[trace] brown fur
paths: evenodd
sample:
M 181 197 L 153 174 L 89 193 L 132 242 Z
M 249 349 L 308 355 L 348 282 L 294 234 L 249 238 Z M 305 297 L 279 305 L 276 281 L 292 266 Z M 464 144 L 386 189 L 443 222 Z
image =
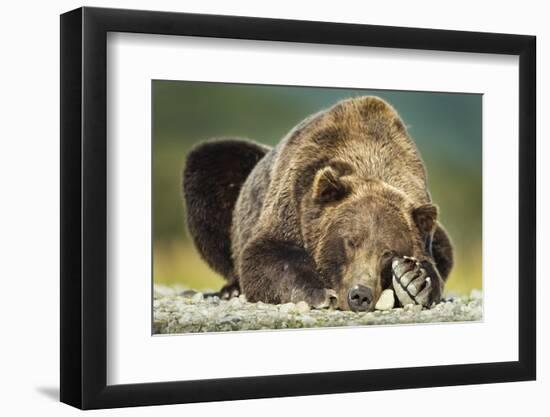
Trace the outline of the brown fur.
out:
M 231 194 L 232 220 L 209 215 L 215 208 L 205 206 L 210 193 L 224 198 L 216 181 L 223 176 L 223 170 L 217 169 L 216 174 L 202 172 L 201 176 L 210 178 L 207 187 L 186 168 L 185 181 L 201 189 L 203 203 L 196 206 L 205 212 L 200 215 L 194 211 L 199 223 L 207 217 L 223 232 L 216 235 L 216 240 L 226 236 L 226 242 L 231 243 L 231 262 L 227 258 L 227 250 L 220 251 L 211 243 L 201 244 L 199 249 L 209 264 L 232 282 L 238 281 L 242 291 L 250 301 L 281 302 L 305 300 L 314 305 L 326 302 L 327 289 L 335 290 L 340 308 L 347 308 L 346 295 L 351 286 L 358 284 L 369 286 L 374 295 L 373 306 L 382 289 L 391 285 L 391 256 L 413 256 L 436 267 L 439 272 L 439 294 L 452 266 L 452 248 L 449 238 L 437 221 L 437 208 L 430 202 L 424 165 L 398 114 L 389 104 L 376 97 L 360 97 L 340 102 L 331 108 L 310 117 L 299 125 L 254 165 L 249 175 L 245 172 L 250 163 L 233 175 L 233 182 L 242 184 L 237 198 Z M 211 237 L 197 234 L 196 225 L 192 233 L 196 242 L 211 242 Z M 188 207 L 196 205 L 194 192 L 187 192 L 186 199 Z M 190 219 L 190 224 L 197 224 L 197 219 Z M 221 264 L 216 258 L 225 259 Z
M 187 158 L 183 179 L 183 189 L 187 212 L 187 222 L 190 233 L 200 254 L 213 269 L 230 281 L 234 281 L 234 269 L 231 253 L 230 230 L 234 206 L 242 186 L 250 172 L 253 168 L 269 149 L 261 145 L 242 140 L 228 139 L 216 139 L 201 144 L 192 149 Z

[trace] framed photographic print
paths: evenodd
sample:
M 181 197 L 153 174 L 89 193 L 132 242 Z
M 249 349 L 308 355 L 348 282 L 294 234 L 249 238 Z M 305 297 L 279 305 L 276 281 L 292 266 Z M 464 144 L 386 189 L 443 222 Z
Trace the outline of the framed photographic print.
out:
M 535 36 L 112 9 L 82 8 L 61 15 L 61 401 L 85 409 L 531 380 L 536 376 Z

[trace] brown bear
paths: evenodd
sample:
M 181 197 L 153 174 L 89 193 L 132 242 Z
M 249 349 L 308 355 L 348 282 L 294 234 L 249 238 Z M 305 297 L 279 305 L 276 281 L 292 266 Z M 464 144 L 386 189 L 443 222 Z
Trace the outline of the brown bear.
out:
M 440 300 L 444 284 L 453 264 L 452 246 L 446 231 L 437 220 L 438 209 L 431 201 L 424 164 L 415 145 L 395 109 L 379 97 L 368 96 L 347 99 L 302 121 L 274 148 L 239 139 L 219 139 L 200 144 L 188 154 L 183 176 L 183 187 L 189 231 L 199 252 L 208 264 L 228 281 L 219 294 L 225 298 L 243 293 L 250 302 L 280 303 L 304 301 L 315 307 L 329 307 L 359 311 L 372 311 L 383 289 L 394 289 L 398 305 L 414 303 L 428 307 Z

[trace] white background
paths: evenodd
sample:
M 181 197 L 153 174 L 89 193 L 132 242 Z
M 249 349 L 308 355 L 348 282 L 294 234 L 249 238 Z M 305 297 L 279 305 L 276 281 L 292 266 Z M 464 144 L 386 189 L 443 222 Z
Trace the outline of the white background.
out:
M 108 37 L 108 240 L 108 384 L 118 384 L 282 374 L 508 361 L 517 361 L 517 278 L 518 160 L 518 57 L 316 45 L 125 34 L 113 34 Z M 449 324 L 328 329 L 150 337 L 150 313 L 151 287 L 151 173 L 149 169 L 151 156 L 151 79 L 171 79 L 326 86 L 364 88 L 483 93 L 483 261 L 484 321 L 476 324 Z M 231 360 L 218 361 L 217 366 L 206 366 L 202 360 L 175 361 L 174 358 L 217 358 L 220 354 L 219 345 Z M 239 61 L 220 72 L 218 63 L 236 57 Z M 510 234 L 504 238 L 501 233 L 503 221 L 509 222 Z M 330 352 L 343 352 L 330 360 Z
M 82 4 L 71 1 L 61 1 L 54 4 L 42 2 L 7 3 L 3 8 L 1 80 L 2 147 L 0 166 L 2 198 L 0 221 L 1 250 L 3 265 L 3 297 L 0 306 L 3 333 L 0 354 L 2 409 L 5 415 L 21 415 L 33 412 L 57 415 L 76 415 L 75 409 L 57 403 L 58 384 L 59 238 L 58 138 L 59 128 L 59 37 L 58 14 Z M 541 116 L 547 109 L 550 85 L 539 76 L 548 70 L 550 29 L 547 25 L 543 2 L 525 1 L 520 3 L 461 1 L 444 5 L 435 1 L 355 2 L 342 0 L 324 5 L 304 2 L 208 1 L 183 3 L 179 1 L 89 1 L 86 5 L 228 14 L 456 29 L 536 34 L 538 38 L 539 204 L 539 259 L 548 254 L 550 221 L 540 214 L 550 210 L 548 189 L 543 194 L 543 186 L 549 178 L 550 168 L 540 162 L 550 157 L 548 145 L 540 139 L 549 134 L 548 125 L 542 123 Z M 352 412 L 424 415 L 432 408 L 435 415 L 464 416 L 471 407 L 473 414 L 508 415 L 547 410 L 546 394 L 550 388 L 550 367 L 544 353 L 548 351 L 550 331 L 546 323 L 550 314 L 548 306 L 540 304 L 550 287 L 539 266 L 538 382 L 333 395 L 286 399 L 261 400 L 106 411 L 95 414 L 158 415 L 276 415 L 312 412 L 317 415 L 339 415 Z

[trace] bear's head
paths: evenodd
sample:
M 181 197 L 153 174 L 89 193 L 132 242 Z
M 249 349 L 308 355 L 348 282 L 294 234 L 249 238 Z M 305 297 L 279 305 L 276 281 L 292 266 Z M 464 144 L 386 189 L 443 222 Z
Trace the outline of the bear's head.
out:
M 304 229 L 305 245 L 313 255 L 321 276 L 338 295 L 339 309 L 362 311 L 373 309 L 382 291 L 391 286 L 391 262 L 395 256 L 412 256 L 418 259 L 432 262 L 429 246 L 435 229 L 438 211 L 436 206 L 430 203 L 416 205 L 401 191 L 379 180 L 362 180 L 355 176 L 352 168 L 343 164 L 332 164 L 319 169 L 314 177 L 309 202 L 303 208 L 303 215 L 308 217 Z

